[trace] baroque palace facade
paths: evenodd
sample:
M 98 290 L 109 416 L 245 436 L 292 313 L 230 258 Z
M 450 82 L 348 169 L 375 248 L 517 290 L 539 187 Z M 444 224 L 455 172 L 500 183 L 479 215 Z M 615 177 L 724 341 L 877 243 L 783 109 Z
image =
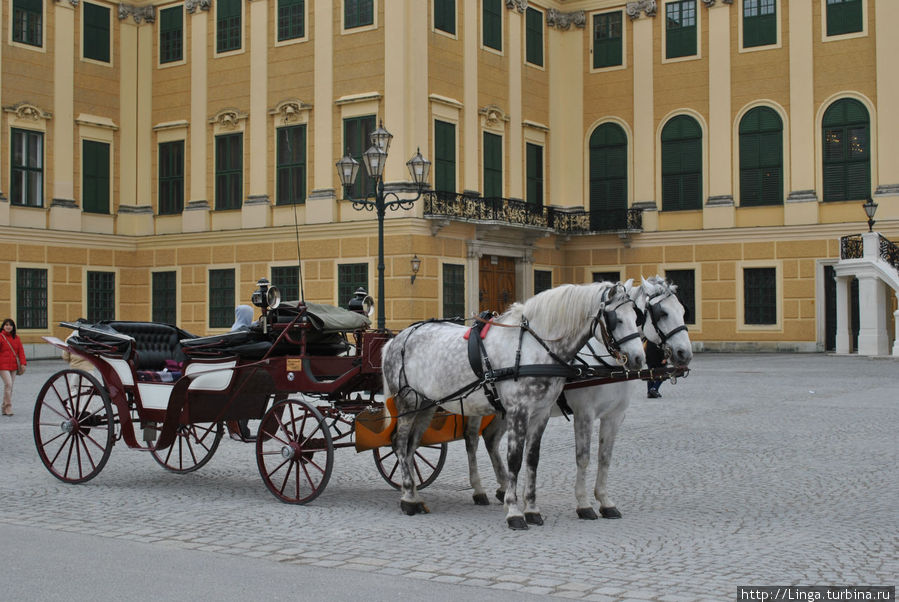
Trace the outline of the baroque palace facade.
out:
M 899 2 L 892 0 L 193 0 L 115 4 L 99 0 L 1 0 L 0 19 L 0 314 L 12 316 L 35 354 L 49 353 L 39 337 L 68 334 L 57 322 L 82 318 L 166 321 L 201 335 L 229 328 L 235 304 L 247 302 L 258 278 L 268 277 L 290 297 L 344 305 L 358 285 L 376 295 L 378 240 L 374 213 L 354 209 L 339 183 L 334 164 L 347 150 L 358 158 L 379 122 L 394 135 L 384 177 L 388 191 L 414 197 L 404 163 L 418 148 L 432 163 L 430 187 L 412 209 L 388 212 L 385 227 L 386 316 L 389 329 L 430 317 L 469 315 L 481 308 L 497 309 L 558 283 L 664 275 L 679 284 L 692 338 L 701 349 L 833 349 L 836 297 L 832 279 L 842 236 L 864 231 L 863 201 L 875 199 L 880 232 L 899 236 Z

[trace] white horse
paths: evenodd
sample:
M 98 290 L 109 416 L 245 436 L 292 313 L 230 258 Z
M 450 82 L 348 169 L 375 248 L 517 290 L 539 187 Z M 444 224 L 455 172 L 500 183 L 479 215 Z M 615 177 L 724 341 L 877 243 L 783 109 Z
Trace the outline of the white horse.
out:
M 393 445 L 402 473 L 401 509 L 409 515 L 428 511 L 418 495 L 413 478 L 412 461 L 422 436 L 438 405 L 449 411 L 467 416 L 483 416 L 505 412 L 509 430 L 507 449 L 509 472 L 505 487 L 506 518 L 510 529 L 527 529 L 527 523 L 543 524 L 536 502 L 534 475 L 528 474 L 524 513 L 519 509 L 517 483 L 525 448 L 528 455 L 528 472 L 536 471 L 541 439 L 553 405 L 561 392 L 575 355 L 591 336 L 602 338 L 604 329 L 613 346 L 619 345 L 626 356 L 626 368 L 638 369 L 644 364 L 644 353 L 638 336 L 636 308 L 623 286 L 610 283 L 595 283 L 587 285 L 563 285 L 543 292 L 522 303 L 516 303 L 495 320 L 481 340 L 483 354 L 477 361 L 486 378 L 477 377 L 469 361 L 468 341 L 464 338 L 465 327 L 447 322 L 423 322 L 404 329 L 382 349 L 382 366 L 385 395 L 395 397 L 398 416 Z M 490 382 L 491 372 L 495 369 L 502 374 L 498 380 Z M 493 386 L 500 402 L 490 403 Z M 511 373 L 520 368 L 517 378 Z
M 569 389 L 565 390 L 565 399 L 574 416 L 575 442 L 577 473 L 575 490 L 578 517 L 584 519 L 597 519 L 586 492 L 586 472 L 590 458 L 590 448 L 593 425 L 596 419 L 600 419 L 597 473 L 594 495 L 599 502 L 601 515 L 606 518 L 620 518 L 621 514 L 606 492 L 607 478 L 615 439 L 631 397 L 639 392 L 642 382 L 634 380 Z M 663 347 L 671 365 L 685 368 L 692 359 L 691 345 L 684 323 L 684 308 L 675 295 L 676 288 L 657 275 L 643 281 L 640 287 L 628 287 L 628 294 L 643 315 L 639 321 L 643 335 L 648 340 Z M 500 501 L 504 499 L 505 468 L 498 450 L 500 441 L 505 429 L 505 423 L 498 416 L 485 429 L 482 435 L 500 487 L 495 494 Z M 480 420 L 470 420 L 465 435 L 471 485 L 474 489 L 473 498 L 476 504 L 485 505 L 489 503 L 478 473 L 476 456 Z M 579 355 L 586 363 L 594 365 L 611 355 L 598 337 L 580 350 Z

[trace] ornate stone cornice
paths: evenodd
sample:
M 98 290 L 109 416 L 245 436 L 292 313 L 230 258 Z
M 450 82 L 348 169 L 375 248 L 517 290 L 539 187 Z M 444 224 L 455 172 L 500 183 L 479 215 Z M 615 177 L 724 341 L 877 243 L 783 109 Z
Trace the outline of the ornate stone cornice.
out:
M 705 6 L 709 8 L 710 8 L 716 5 L 717 0 L 702 0 L 703 4 L 707 5 Z M 732 4 L 733 0 L 722 0 L 722 3 L 728 5 Z
M 30 119 L 35 121 L 42 120 L 48 120 L 52 117 L 52 113 L 45 111 L 36 105 L 25 101 L 12 105 L 3 107 L 4 112 L 14 113 L 18 119 Z
M 511 10 L 513 9 L 518 11 L 520 13 L 524 13 L 527 7 L 528 0 L 505 0 L 506 7 Z
M 211 10 L 211 0 L 185 0 L 185 8 L 187 12 L 193 14 L 199 8 L 200 10 L 207 11 Z
M 484 116 L 487 125 L 491 127 L 498 127 L 501 122 L 507 122 L 511 120 L 506 113 L 497 105 L 492 104 L 484 107 L 478 111 L 480 115 Z
M 209 123 L 211 124 L 220 126 L 226 129 L 237 129 L 241 121 L 247 119 L 248 114 L 241 111 L 235 108 L 224 108 L 209 119 Z
M 573 25 L 578 28 L 584 28 L 586 24 L 586 18 L 585 11 L 562 12 L 555 9 L 551 8 L 547 10 L 546 19 L 546 23 L 548 27 L 555 27 L 561 30 L 567 30 Z
M 626 3 L 626 12 L 630 19 L 634 20 L 640 18 L 642 13 L 649 17 L 655 17 L 657 13 L 657 5 L 656 0 L 638 0 Z
M 307 111 L 311 109 L 312 105 L 307 104 L 296 98 L 290 98 L 282 101 L 272 109 L 268 111 L 270 115 L 279 116 L 285 124 L 297 119 L 301 111 Z
M 80 2 L 80 0 L 68 0 L 71 5 L 76 9 Z M 57 2 L 62 2 L 66 0 L 64 0 L 57 0 Z
M 135 24 L 141 24 L 143 20 L 149 23 L 154 23 L 156 18 L 156 10 L 155 6 L 138 6 L 120 3 L 118 7 L 118 17 L 120 21 L 126 20 L 129 15 L 133 17 Z

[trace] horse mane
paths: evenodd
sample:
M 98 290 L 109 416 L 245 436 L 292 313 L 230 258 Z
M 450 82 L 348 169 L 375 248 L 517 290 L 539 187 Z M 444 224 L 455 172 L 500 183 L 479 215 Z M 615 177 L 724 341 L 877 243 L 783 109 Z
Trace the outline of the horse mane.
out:
M 671 293 L 676 293 L 677 289 L 676 285 L 668 281 L 660 275 L 655 275 L 648 278 L 644 278 L 642 285 L 647 296 L 651 297 L 658 294 Z
M 504 323 L 518 323 L 523 317 L 527 318 L 532 327 L 542 336 L 553 339 L 567 337 L 580 333 L 597 314 L 603 302 L 604 293 L 609 289 L 613 289 L 606 302 L 610 304 L 626 298 L 626 289 L 610 282 L 599 282 L 581 285 L 565 284 L 543 291 L 522 303 L 515 303 L 497 320 Z

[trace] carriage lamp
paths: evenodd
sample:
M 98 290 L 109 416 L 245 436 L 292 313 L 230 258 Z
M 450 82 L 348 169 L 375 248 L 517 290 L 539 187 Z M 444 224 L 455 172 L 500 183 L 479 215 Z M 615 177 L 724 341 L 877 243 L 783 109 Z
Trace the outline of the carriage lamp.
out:
M 874 218 L 878 205 L 874 203 L 871 197 L 869 197 L 863 205 L 863 208 L 868 218 L 867 222 L 869 227 L 869 232 L 873 232 L 873 226 L 875 222 Z
M 412 270 L 411 279 L 411 283 L 414 284 L 416 278 L 421 266 L 421 259 L 417 257 L 417 254 L 410 260 L 411 264 L 411 272 Z
M 354 293 L 353 297 L 349 301 L 347 307 L 350 310 L 368 316 L 370 316 L 373 310 L 374 302 L 363 287 L 358 287 Z
M 269 281 L 266 278 L 262 278 L 257 281 L 257 289 L 253 293 L 251 299 L 253 304 L 265 310 L 278 308 L 281 298 L 280 292 L 278 288 L 270 285 Z

